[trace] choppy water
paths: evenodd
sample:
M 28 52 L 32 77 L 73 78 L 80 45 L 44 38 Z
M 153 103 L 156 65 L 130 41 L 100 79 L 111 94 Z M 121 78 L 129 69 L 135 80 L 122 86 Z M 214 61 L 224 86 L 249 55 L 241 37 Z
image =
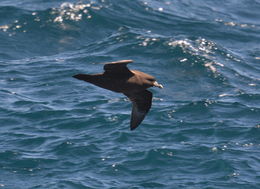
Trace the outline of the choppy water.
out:
M 260 182 L 260 24 L 260 0 L 205 1 L 201 0 L 136 0 L 132 1 L 122 0 L 65 1 L 61 0 L 0 0 L 0 188 L 16 189 L 61 188 L 199 188 L 259 188 Z M 129 129 L 131 104 L 124 96 L 75 80 L 71 76 L 77 73 L 92 73 L 101 72 L 104 66 L 100 62 L 114 61 L 122 59 L 132 59 L 136 62 L 128 66 L 154 75 L 164 86 L 164 90 L 150 89 L 154 92 L 153 106 L 143 123 L 133 133 Z

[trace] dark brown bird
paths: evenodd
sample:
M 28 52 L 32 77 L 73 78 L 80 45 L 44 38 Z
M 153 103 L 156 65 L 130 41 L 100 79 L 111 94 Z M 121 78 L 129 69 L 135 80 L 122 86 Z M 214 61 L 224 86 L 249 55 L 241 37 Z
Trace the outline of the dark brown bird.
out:
M 73 76 L 73 77 L 93 84 L 98 86 L 115 92 L 122 93 L 128 97 L 132 102 L 132 111 L 131 116 L 130 129 L 133 130 L 138 127 L 138 126 L 143 120 L 150 109 L 152 104 L 152 92 L 145 90 L 150 87 L 154 87 L 164 88 L 161 84 L 157 83 L 156 79 L 150 75 L 137 70 L 129 70 L 126 64 L 134 62 L 131 60 L 122 60 L 120 61 L 105 63 L 104 68 L 105 72 L 97 74 L 78 74 Z

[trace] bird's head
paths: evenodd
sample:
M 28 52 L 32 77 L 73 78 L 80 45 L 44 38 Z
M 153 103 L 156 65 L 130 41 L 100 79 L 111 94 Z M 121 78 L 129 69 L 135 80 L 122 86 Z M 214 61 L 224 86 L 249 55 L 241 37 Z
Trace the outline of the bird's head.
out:
M 135 70 L 131 70 L 131 72 L 133 72 L 138 80 L 141 80 L 144 85 L 148 87 L 154 87 L 163 88 L 163 85 L 159 84 L 156 80 L 155 77 L 152 76 L 148 74 Z
M 152 86 L 157 87 L 162 89 L 163 87 L 163 85 L 159 84 L 154 77 L 151 77 L 147 78 L 148 81 Z

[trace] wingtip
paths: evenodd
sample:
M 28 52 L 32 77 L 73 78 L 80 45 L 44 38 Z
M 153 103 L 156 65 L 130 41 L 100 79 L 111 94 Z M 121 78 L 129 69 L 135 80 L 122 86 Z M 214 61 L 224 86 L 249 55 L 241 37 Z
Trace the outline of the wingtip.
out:
M 130 59 L 126 60 L 121 60 L 117 62 L 126 63 L 132 63 L 134 61 Z
M 80 78 L 80 74 L 75 74 L 77 75 L 73 75 L 72 77 L 78 79 Z
M 132 131 L 136 129 L 138 126 L 135 127 L 131 126 L 130 127 L 131 132 Z
M 135 130 L 138 126 L 139 128 L 139 126 L 142 122 L 145 117 L 146 113 L 142 113 L 141 117 L 138 117 L 141 115 L 132 115 L 134 114 L 131 115 L 130 128 L 131 131 Z
M 122 60 L 110 62 L 106 62 L 102 64 L 116 64 L 121 63 L 126 64 L 131 63 L 134 61 L 132 60 L 128 59 L 130 60 Z
M 77 79 L 80 80 L 88 81 L 90 79 L 91 75 L 85 74 L 75 74 L 77 75 L 73 75 L 72 77 Z

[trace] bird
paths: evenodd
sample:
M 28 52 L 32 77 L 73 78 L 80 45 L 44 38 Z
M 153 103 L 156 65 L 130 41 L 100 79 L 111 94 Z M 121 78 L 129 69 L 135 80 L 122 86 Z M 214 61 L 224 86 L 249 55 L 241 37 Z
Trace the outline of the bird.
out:
M 95 74 L 79 74 L 73 75 L 74 78 L 88 82 L 102 88 L 115 92 L 119 93 L 123 93 L 125 96 L 129 98 L 132 103 L 132 108 L 130 124 L 130 130 L 136 129 L 141 123 L 144 119 L 146 115 L 149 111 L 151 107 L 153 94 L 146 88 L 154 87 L 163 88 L 163 85 L 159 84 L 154 77 L 146 73 L 136 70 L 129 70 L 127 66 L 128 64 L 133 62 L 133 60 L 122 60 L 118 61 L 104 63 L 104 72 Z

